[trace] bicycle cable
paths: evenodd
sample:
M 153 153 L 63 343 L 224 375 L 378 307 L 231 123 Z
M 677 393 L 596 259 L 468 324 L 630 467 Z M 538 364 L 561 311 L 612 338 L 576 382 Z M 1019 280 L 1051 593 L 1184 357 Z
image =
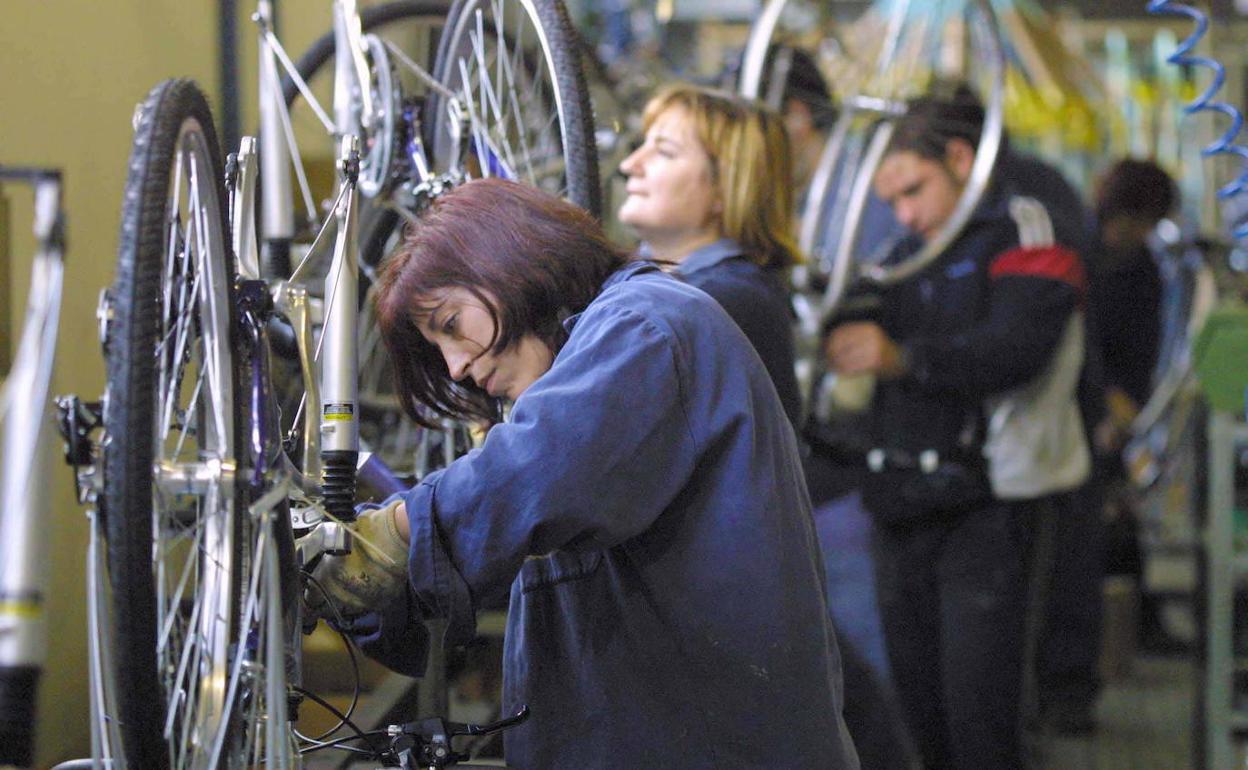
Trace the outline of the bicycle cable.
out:
M 341 713 L 318 696 L 298 686 L 292 688 L 306 695 L 341 719 L 339 723 L 315 738 L 304 736 L 295 731 L 299 738 L 316 742 L 321 741 L 336 732 L 344 726 L 349 726 L 359 734 L 364 734 L 350 719 L 358 703 L 360 692 L 360 676 L 359 665 L 353 643 L 348 635 L 340 629 L 348 624 L 324 587 L 316 578 L 307 571 L 301 570 L 302 576 L 315 587 L 332 610 L 339 627 L 335 630 L 343 640 L 351 663 L 354 682 L 352 700 L 345 714 Z

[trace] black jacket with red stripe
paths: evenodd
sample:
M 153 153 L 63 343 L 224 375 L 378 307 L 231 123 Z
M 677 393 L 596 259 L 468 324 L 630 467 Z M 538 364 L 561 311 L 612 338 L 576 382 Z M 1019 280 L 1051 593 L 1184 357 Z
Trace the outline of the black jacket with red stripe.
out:
M 1082 305 L 1086 285 L 1082 264 L 1075 251 L 1055 243 L 1052 224 L 1041 203 L 994 187 L 958 237 L 937 260 L 915 276 L 880 292 L 880 303 L 872 313 L 891 338 L 902 346 L 910 370 L 899 379 L 878 382 L 872 409 L 871 444 L 882 448 L 903 450 L 910 455 L 933 449 L 942 457 L 962 457 L 976 462 L 984 445 L 986 404 L 991 397 L 1024 385 L 1041 374 L 1052 359 L 1073 312 Z M 916 235 L 899 241 L 889 258 L 893 263 L 914 254 L 923 244 Z

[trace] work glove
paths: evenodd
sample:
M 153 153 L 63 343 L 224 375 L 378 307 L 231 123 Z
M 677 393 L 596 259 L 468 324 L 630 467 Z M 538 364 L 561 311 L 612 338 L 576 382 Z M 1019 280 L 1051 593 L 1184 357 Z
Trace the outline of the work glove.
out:
M 314 617 L 345 618 L 381 609 L 403 599 L 407 577 L 408 545 L 400 536 L 395 524 L 395 511 L 403 503 L 400 499 L 386 506 L 361 513 L 349 527 L 353 535 L 352 551 L 346 555 L 325 555 L 311 574 L 317 584 L 309 584 L 305 592 L 305 603 Z

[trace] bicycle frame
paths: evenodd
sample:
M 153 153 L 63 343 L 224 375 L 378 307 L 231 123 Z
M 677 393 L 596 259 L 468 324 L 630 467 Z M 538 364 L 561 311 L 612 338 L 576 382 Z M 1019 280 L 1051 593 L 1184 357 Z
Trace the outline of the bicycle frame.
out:
M 0 707 L 7 720 L 0 737 L 0 766 L 33 767 L 34 693 L 46 656 L 46 625 L 43 602 L 47 587 L 47 474 L 44 459 L 47 447 L 50 389 L 63 285 L 64 239 L 60 171 L 48 169 L 0 169 L 0 180 L 26 182 L 34 187 L 34 230 L 38 245 L 33 264 L 27 311 L 16 359 L 0 394 L 0 423 L 3 427 L 3 453 L 0 457 L 0 629 Z
M 260 144 L 246 138 L 238 156 L 238 198 L 233 208 L 235 251 L 239 258 L 241 278 L 260 279 L 263 264 L 291 277 L 274 285 L 272 293 L 277 309 L 293 323 L 307 396 L 303 416 L 302 487 L 323 476 L 328 486 L 320 490 L 336 518 L 352 519 L 353 470 L 359 451 L 359 423 L 357 326 L 359 186 L 361 132 L 377 117 L 356 0 L 333 0 L 334 52 L 333 121 L 308 88 L 272 31 L 272 2 L 258 0 L 255 19 L 260 28 Z M 281 87 L 279 70 L 289 76 L 330 135 L 341 143 L 337 172 L 339 192 L 325 224 L 313 220 L 315 210 Z M 295 229 L 291 165 L 311 222 L 319 233 L 292 273 L 289 268 Z M 336 239 L 322 299 L 309 292 L 301 279 L 306 266 L 319 261 L 330 232 Z M 435 195 L 441 186 L 431 171 L 417 132 L 408 149 L 415 173 L 414 186 Z M 395 58 L 456 105 L 459 100 L 398 49 L 390 49 Z M 256 172 L 263 178 L 259 234 L 251 219 Z M 311 352 L 312 328 L 323 322 L 316 354 Z M 420 201 L 405 200 L 400 209 L 418 206 Z M 361 101 L 358 113 L 352 105 L 353 97 Z M 346 147 L 354 141 L 354 159 Z M 315 363 L 324 354 L 317 374 Z
M 385 59 L 376 38 L 363 36 L 354 0 L 334 0 L 335 90 L 334 121 L 321 109 L 272 33 L 272 2 L 258 0 L 255 18 L 260 28 L 261 143 L 247 136 L 226 167 L 230 229 L 238 270 L 231 351 L 248 379 L 235 389 L 234 409 L 249 428 L 229 462 L 191 463 L 154 472 L 155 488 L 170 496 L 246 488 L 247 511 L 240 513 L 252 556 L 242 566 L 240 599 L 246 636 L 238 638 L 218 693 L 226 707 L 200 739 L 206 766 L 217 767 L 233 723 L 244 722 L 267 767 L 299 767 L 290 723 L 287 683 L 300 685 L 301 611 L 287 578 L 322 553 L 344 553 L 352 547 L 351 531 L 357 474 L 385 494 L 404 488 L 378 457 L 360 454 L 359 363 L 359 226 L 361 185 L 361 133 L 373 117 L 370 67 Z M 93 629 L 90 654 L 93 755 L 117 768 L 125 766 L 113 701 L 119 682 L 113 682 L 109 586 L 100 517 L 91 510 L 92 536 L 88 553 L 89 611 Z M 292 256 L 292 245 L 298 236 L 292 200 L 296 178 L 309 212 L 315 215 L 279 78 L 279 67 L 290 75 L 338 145 L 335 198 L 309 247 Z M 305 395 L 292 424 L 281 419 L 271 369 L 270 322 L 276 314 L 290 324 Z M 387 198 L 384 204 L 415 211 L 463 178 L 465 142 L 445 174 L 432 173 L 416 130 L 406 150 L 414 170 L 405 180 L 401 204 Z M 79 497 L 89 502 L 102 485 L 88 432 L 99 425 L 97 406 L 80 409 L 76 402 L 61 409 L 73 464 L 79 469 Z M 468 120 L 460 100 L 392 46 L 385 46 L 446 99 L 449 114 Z M 440 464 L 453 460 L 464 427 L 447 426 Z M 288 428 L 301 435 L 301 462 L 297 466 L 282 431 Z M 308 285 L 323 268 L 325 257 L 330 262 L 321 287 Z M 427 470 L 429 446 L 422 444 L 418 468 Z M 112 302 L 102 301 L 103 340 Z M 292 554 L 290 531 L 305 534 Z M 263 174 L 259 218 L 256 214 L 257 182 Z

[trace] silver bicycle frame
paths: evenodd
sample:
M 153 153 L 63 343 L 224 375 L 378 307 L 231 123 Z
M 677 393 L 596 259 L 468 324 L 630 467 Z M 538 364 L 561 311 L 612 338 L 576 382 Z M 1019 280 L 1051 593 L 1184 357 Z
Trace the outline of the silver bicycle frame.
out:
M 288 242 L 294 236 L 294 212 L 291 185 L 291 157 L 286 126 L 289 122 L 278 75 L 277 49 L 267 43 L 266 33 L 272 29 L 272 3 L 268 0 L 257 0 L 256 20 L 262 29 L 259 47 L 259 104 L 260 138 L 259 157 L 262 175 L 265 181 L 261 209 L 261 230 L 266 242 L 281 239 Z
M 46 658 L 47 634 L 44 601 L 47 587 L 48 541 L 47 537 L 48 481 L 45 456 L 48 449 L 50 389 L 63 286 L 63 254 L 60 173 L 46 170 L 11 170 L 0 177 L 28 181 L 34 185 L 34 232 L 39 244 L 32 267 L 31 285 L 24 326 L 13 367 L 0 392 L 0 424 L 3 428 L 3 454 L 0 458 L 0 672 L 15 676 L 24 671 L 38 678 Z M 6 751 L 25 752 L 24 747 L 6 747 Z

